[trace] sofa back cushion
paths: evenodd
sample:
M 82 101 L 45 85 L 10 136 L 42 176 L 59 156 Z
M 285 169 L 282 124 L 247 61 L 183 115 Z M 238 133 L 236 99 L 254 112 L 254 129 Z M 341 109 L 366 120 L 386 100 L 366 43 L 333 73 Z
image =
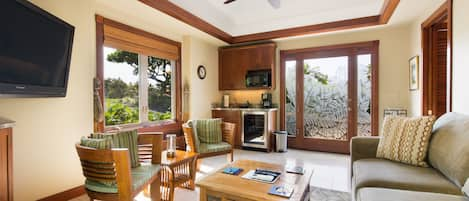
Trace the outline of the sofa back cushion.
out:
M 432 137 L 430 141 L 428 157 L 430 165 L 439 170 L 454 183 L 460 187 L 462 187 L 469 176 L 469 116 L 456 113 L 447 113 L 439 118 L 435 123 Z

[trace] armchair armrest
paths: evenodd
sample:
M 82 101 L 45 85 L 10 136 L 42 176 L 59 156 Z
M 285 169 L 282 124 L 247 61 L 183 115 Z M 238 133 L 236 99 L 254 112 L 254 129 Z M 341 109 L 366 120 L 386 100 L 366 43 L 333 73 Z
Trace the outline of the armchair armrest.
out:
M 192 127 L 187 124 L 183 124 L 183 126 L 182 126 L 185 139 L 186 145 L 186 151 L 198 152 L 198 147 L 193 129 Z
M 375 158 L 379 141 L 380 138 L 376 136 L 377 137 L 353 137 L 351 140 L 350 152 L 351 154 L 351 163 L 352 163 L 358 160 L 368 158 Z
M 234 136 L 235 126 L 237 126 L 233 123 L 223 122 L 222 125 L 222 141 L 229 143 L 234 149 Z
M 151 158 L 151 163 L 154 164 L 161 164 L 161 157 L 163 142 L 162 144 L 163 138 L 163 133 L 161 132 L 143 132 L 138 134 L 139 158 L 142 162 L 142 160 L 147 160 Z

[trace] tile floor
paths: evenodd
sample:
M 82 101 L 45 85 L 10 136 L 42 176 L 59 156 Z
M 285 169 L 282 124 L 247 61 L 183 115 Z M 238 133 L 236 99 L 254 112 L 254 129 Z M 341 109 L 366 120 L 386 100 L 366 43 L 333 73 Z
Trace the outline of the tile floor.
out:
M 313 168 L 314 172 L 310 184 L 313 186 L 333 190 L 347 192 L 349 191 L 349 172 L 348 168 L 349 162 L 349 156 L 345 155 L 297 150 L 290 149 L 285 153 L 270 153 L 241 150 L 235 150 L 235 160 L 242 159 L 256 160 L 261 161 L 280 164 L 284 164 L 289 160 L 296 160 L 300 159 L 304 161 L 305 168 Z M 196 180 L 203 178 L 210 172 L 215 171 L 223 166 L 227 163 L 226 156 L 218 156 L 209 158 L 203 160 L 200 172 L 197 173 Z M 191 191 L 183 189 L 176 189 L 175 196 L 175 201 L 181 201 L 198 200 L 198 191 Z M 88 201 L 87 196 L 82 196 L 71 200 L 74 201 Z M 141 201 L 151 200 L 141 195 L 139 195 L 136 200 Z

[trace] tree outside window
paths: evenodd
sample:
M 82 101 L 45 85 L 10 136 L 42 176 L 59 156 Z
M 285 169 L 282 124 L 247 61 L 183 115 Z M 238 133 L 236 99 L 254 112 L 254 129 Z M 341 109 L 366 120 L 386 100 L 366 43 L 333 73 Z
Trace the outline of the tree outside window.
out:
M 104 48 L 105 63 L 104 67 L 105 107 L 105 122 L 107 126 L 135 123 L 151 121 L 159 121 L 163 120 L 174 119 L 173 88 L 175 83 L 173 75 L 174 71 L 174 65 L 170 60 L 147 56 L 131 52 L 109 48 Z M 145 73 L 138 69 L 146 69 Z M 145 111 L 145 115 L 140 113 Z

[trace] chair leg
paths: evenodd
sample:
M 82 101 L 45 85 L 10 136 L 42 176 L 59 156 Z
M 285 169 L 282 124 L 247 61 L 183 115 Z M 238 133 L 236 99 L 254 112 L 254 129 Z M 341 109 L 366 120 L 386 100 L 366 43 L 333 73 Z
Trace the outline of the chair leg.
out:
M 197 159 L 196 164 L 196 171 L 200 171 L 201 163 L 202 163 L 202 159 Z
M 228 163 L 229 163 L 233 162 L 233 157 L 234 159 L 233 152 L 232 150 L 231 152 L 227 154 L 227 159 Z
M 150 184 L 150 188 L 151 200 L 156 201 L 160 201 L 161 199 L 160 187 L 161 183 L 161 173 L 158 173 L 158 178 L 156 179 Z

